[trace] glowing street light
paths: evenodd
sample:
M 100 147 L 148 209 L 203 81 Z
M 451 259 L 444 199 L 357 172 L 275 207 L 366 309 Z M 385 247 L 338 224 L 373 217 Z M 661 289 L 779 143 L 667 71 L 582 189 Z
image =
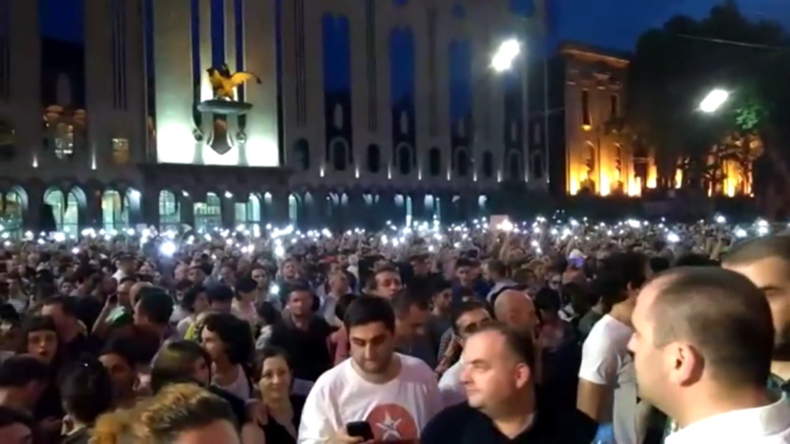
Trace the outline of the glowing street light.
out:
M 514 60 L 521 53 L 521 45 L 516 39 L 510 39 L 501 43 L 492 59 L 491 67 L 497 72 L 503 72 L 511 69 Z
M 707 113 L 711 113 L 715 112 L 727 101 L 729 97 L 729 93 L 725 90 L 721 89 L 713 89 L 700 103 L 699 108 L 701 112 Z

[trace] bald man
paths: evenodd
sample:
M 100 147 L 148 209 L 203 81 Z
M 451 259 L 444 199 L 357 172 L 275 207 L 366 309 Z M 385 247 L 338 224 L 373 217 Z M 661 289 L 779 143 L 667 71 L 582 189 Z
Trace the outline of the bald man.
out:
M 507 324 L 519 332 L 533 336 L 535 335 L 538 322 L 537 314 L 535 306 L 533 302 L 524 292 L 510 289 L 502 292 L 496 300 L 494 306 L 495 315 L 498 320 Z

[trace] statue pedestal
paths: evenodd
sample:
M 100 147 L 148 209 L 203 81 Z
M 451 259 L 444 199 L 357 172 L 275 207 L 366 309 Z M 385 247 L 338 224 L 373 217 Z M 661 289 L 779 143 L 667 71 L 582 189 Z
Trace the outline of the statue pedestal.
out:
M 244 102 L 240 102 L 225 100 L 214 99 L 202 102 L 197 105 L 197 109 L 202 113 L 208 113 L 228 115 L 228 116 L 235 115 L 235 116 L 244 114 L 252 108 L 252 104 Z

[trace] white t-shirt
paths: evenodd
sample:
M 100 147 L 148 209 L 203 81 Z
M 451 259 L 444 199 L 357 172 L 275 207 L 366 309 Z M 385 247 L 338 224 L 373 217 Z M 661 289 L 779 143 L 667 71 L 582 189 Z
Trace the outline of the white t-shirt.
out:
M 593 327 L 583 345 L 581 366 L 579 373 L 580 378 L 599 385 L 606 385 L 612 387 L 614 391 L 613 400 L 613 426 L 616 444 L 637 444 L 636 428 L 637 388 L 633 360 L 627 348 L 632 332 L 631 328 L 608 315 L 604 315 Z
M 447 369 L 441 377 L 438 385 L 445 407 L 448 407 L 466 401 L 467 397 L 460 378 L 461 376 L 462 363 L 460 358 L 456 363 Z
M 400 359 L 401 371 L 398 377 L 383 385 L 374 384 L 364 380 L 353 367 L 351 359 L 347 359 L 320 376 L 307 397 L 303 410 L 298 435 L 298 444 L 328 443 L 337 431 L 342 431 L 349 422 L 368 421 L 377 441 L 387 441 L 418 442 L 420 432 L 432 417 L 442 410 L 443 404 L 438 389 L 435 374 L 422 360 L 396 353 L 394 359 Z
M 229 385 L 223 386 L 213 381 L 213 385 L 229 393 L 234 395 L 245 402 L 250 399 L 252 395 L 250 392 L 250 382 L 247 378 L 246 374 L 240 364 L 237 368 L 238 374 L 234 382 Z

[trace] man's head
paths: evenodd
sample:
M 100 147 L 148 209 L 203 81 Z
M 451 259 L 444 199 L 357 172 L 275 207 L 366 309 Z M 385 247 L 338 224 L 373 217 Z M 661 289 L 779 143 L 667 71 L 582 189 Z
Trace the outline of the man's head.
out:
M 116 264 L 117 268 L 126 274 L 131 274 L 135 272 L 135 258 L 131 255 L 123 255 L 118 258 Z
M 526 402 L 524 396 L 532 387 L 534 379 L 533 372 L 535 361 L 535 350 L 530 336 L 521 334 L 504 324 L 496 322 L 483 325 L 466 339 L 462 357 L 464 363 L 461 374 L 461 380 L 466 390 L 468 402 L 471 407 L 478 409 L 490 417 L 494 417 L 511 412 L 515 404 Z
M 463 344 L 467 338 L 475 332 L 483 325 L 491 321 L 492 317 L 489 306 L 485 303 L 479 300 L 464 301 L 456 307 L 452 314 L 451 320 L 453 331 Z
M 472 273 L 473 263 L 471 260 L 464 258 L 457 259 L 454 269 L 455 271 L 455 276 L 458 281 L 462 286 L 466 286 L 470 285 L 474 277 Z
M 399 339 L 410 340 L 416 336 L 424 334 L 424 327 L 429 317 L 429 304 L 424 298 L 407 289 L 403 289 L 397 293 L 391 298 L 390 302 L 396 317 L 396 334 Z
M 617 306 L 622 306 L 629 312 L 635 303 L 637 294 L 649 277 L 647 273 L 649 268 L 647 256 L 640 253 L 630 252 L 628 253 L 616 253 L 603 260 L 599 269 L 598 277 L 595 283 L 596 291 L 601 294 L 603 304 L 608 309 L 612 309 Z
M 134 392 L 134 387 L 137 381 L 137 376 L 135 358 L 135 344 L 131 338 L 121 337 L 111 339 L 99 353 L 99 361 L 106 369 L 114 385 L 116 392 L 119 396 L 128 396 Z
M 430 264 L 426 255 L 413 255 L 410 260 L 410 264 L 413 270 L 414 276 L 427 276 L 430 272 Z
M 31 417 L 10 407 L 0 406 L 0 442 L 7 444 L 31 444 L 35 442 L 34 429 L 35 431 L 35 423 Z
M 199 264 L 195 264 L 190 266 L 187 272 L 187 278 L 195 284 L 197 285 L 202 284 L 206 277 L 206 273 L 203 270 L 202 266 Z
M 790 236 L 782 235 L 756 238 L 733 247 L 724 258 L 722 266 L 727 269 L 743 274 L 764 292 L 771 309 L 775 335 L 774 344 L 775 348 L 774 355 L 775 360 L 785 361 L 790 360 Z
M 516 290 L 504 290 L 496 300 L 494 308 L 496 319 L 509 325 L 513 328 L 525 334 L 530 334 L 534 333 L 539 322 L 535 306 L 532 300 L 523 292 Z
M 431 301 L 434 308 L 440 311 L 445 311 L 449 309 L 452 301 L 451 284 L 449 281 L 441 280 L 434 283 L 433 287 L 431 290 L 432 294 Z
M 302 285 L 291 287 L 287 297 L 287 307 L 290 315 L 296 318 L 303 318 L 311 316 L 313 313 L 313 306 L 314 296 L 312 291 L 309 287 Z
M 487 279 L 490 281 L 497 281 L 503 279 L 507 277 L 507 267 L 503 261 L 495 259 L 488 261 L 486 268 Z
M 349 287 L 348 278 L 345 272 L 341 270 L 337 270 L 330 273 L 328 279 L 330 289 L 334 294 L 339 295 L 343 295 L 349 293 L 350 289 Z
M 207 288 L 206 294 L 208 299 L 209 307 L 211 310 L 219 313 L 230 313 L 234 297 L 234 292 L 229 286 L 222 284 L 216 284 Z
M 163 328 L 167 326 L 172 315 L 174 304 L 173 300 L 164 290 L 154 287 L 150 287 L 141 292 L 137 302 L 134 308 L 134 319 L 136 325 L 142 325 Z
M 395 315 L 388 300 L 375 296 L 361 296 L 354 300 L 347 309 L 344 318 L 344 325 L 348 333 L 351 358 L 361 371 L 372 374 L 381 374 L 386 372 L 391 362 L 396 343 L 395 334 Z
M 561 308 L 561 297 L 559 292 L 550 288 L 541 288 L 534 297 L 534 303 L 536 307 L 540 312 L 542 321 L 555 321 L 559 319 L 559 312 Z
M 770 363 L 773 338 L 770 309 L 760 290 L 746 278 L 734 272 L 714 267 L 681 267 L 666 272 L 643 288 L 636 302 L 632 317 L 634 333 L 629 343 L 629 350 L 633 353 L 638 384 L 642 397 L 671 416 L 681 419 L 683 404 L 696 397 L 711 397 L 718 393 L 737 395 L 740 390 L 764 387 L 770 372 Z
M 373 295 L 389 299 L 402 288 L 402 283 L 400 275 L 395 267 L 388 264 L 380 265 L 375 269 L 373 278 L 370 283 L 368 290 L 369 293 Z
M 69 296 L 57 296 L 46 301 L 42 308 L 42 315 L 51 317 L 55 323 L 59 336 L 65 340 L 71 340 L 78 330 L 77 307 L 77 298 Z
M 7 399 L 16 404 L 12 407 L 32 410 L 38 402 L 40 397 L 47 385 L 50 377 L 50 371 L 47 365 L 34 357 L 29 355 L 17 355 L 7 359 L 0 364 L 0 391 L 4 392 Z
M 258 285 L 256 281 L 251 278 L 247 277 L 241 277 L 236 281 L 235 288 L 236 296 L 238 300 L 246 302 L 254 302 L 256 298 Z
M 294 280 L 298 278 L 298 266 L 297 262 L 293 259 L 286 259 L 281 266 L 281 275 L 284 280 Z

